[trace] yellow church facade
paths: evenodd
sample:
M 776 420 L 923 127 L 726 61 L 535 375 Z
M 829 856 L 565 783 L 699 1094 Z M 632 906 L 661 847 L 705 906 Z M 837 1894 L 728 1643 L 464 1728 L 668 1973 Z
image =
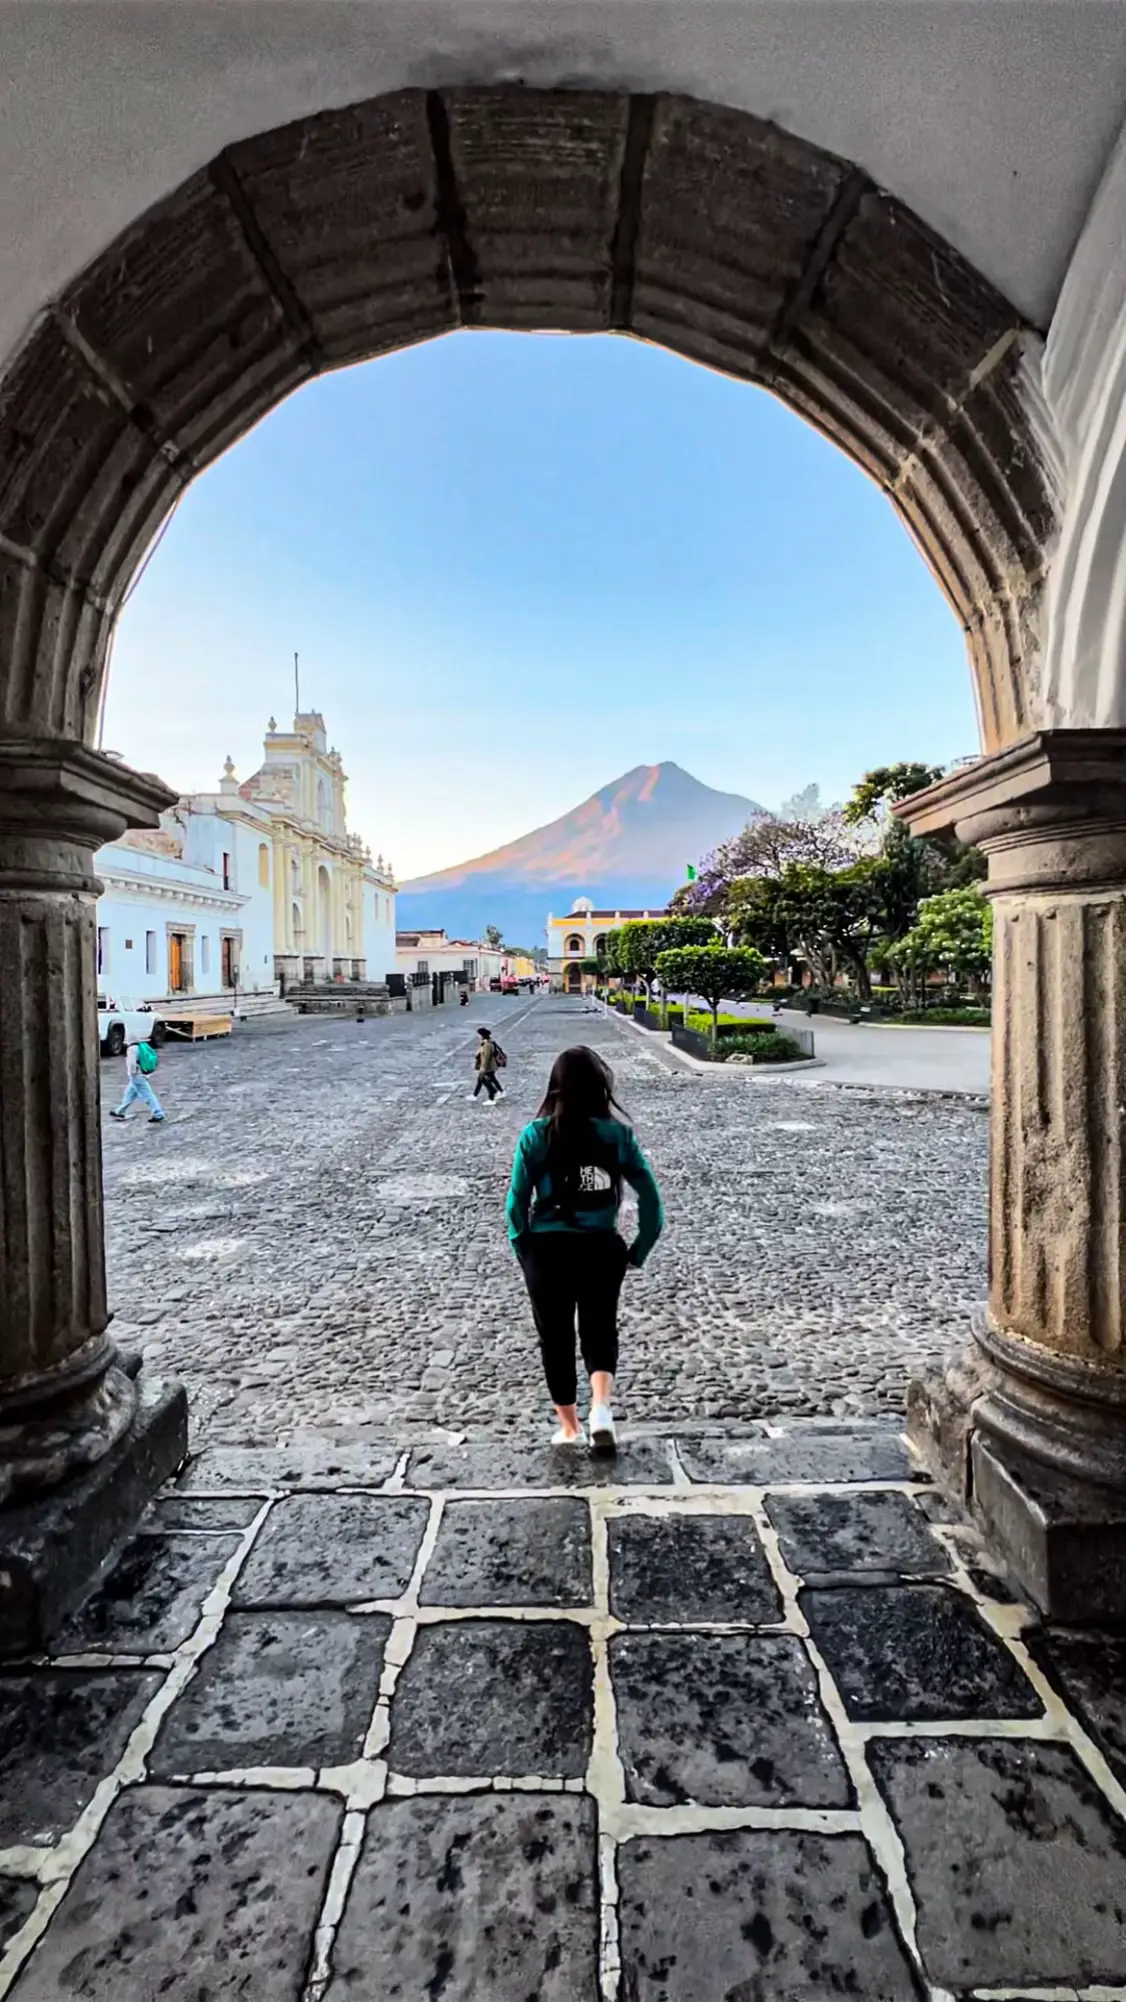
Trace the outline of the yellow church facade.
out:
M 316 711 L 296 714 L 291 730 L 280 730 L 272 718 L 263 745 L 263 764 L 242 784 L 229 775 L 220 789 L 230 797 L 228 812 L 237 811 L 235 799 L 247 806 L 258 828 L 267 822 L 270 840 L 258 848 L 259 889 L 272 891 L 275 976 L 286 986 L 303 979 L 363 978 L 382 981 L 395 967 L 395 883 L 391 865 L 380 856 L 374 859 L 360 837 L 348 831 L 345 808 L 346 777 L 339 752 L 328 744 L 324 717 Z

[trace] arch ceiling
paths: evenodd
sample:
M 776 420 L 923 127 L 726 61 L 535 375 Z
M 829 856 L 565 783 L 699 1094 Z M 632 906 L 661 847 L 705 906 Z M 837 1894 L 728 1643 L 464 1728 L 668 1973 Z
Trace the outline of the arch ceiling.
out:
M 192 477 L 292 389 L 321 372 L 456 329 L 480 327 L 630 333 L 771 389 L 838 443 L 887 490 L 966 628 L 987 747 L 1025 731 L 1036 664 L 1038 604 L 1055 517 L 1025 361 L 1028 328 L 1018 311 L 951 246 L 853 164 L 746 113 L 679 95 L 530 90 L 514 84 L 446 90 L 408 89 L 306 118 L 232 145 L 138 219 L 59 294 L 0 378 L 0 736 L 81 737 L 91 733 L 111 618 L 153 529 Z
M 956 247 L 1036 325 L 1047 324 L 1070 253 L 1126 106 L 1126 9 L 1100 0 L 630 0 L 334 0 L 173 0 L 39 0 L 6 7 L 0 80 L 0 355 L 8 352 L 39 309 L 136 217 L 245 135 L 407 86 L 522 81 L 532 86 L 684 93 L 750 112 L 858 164 Z

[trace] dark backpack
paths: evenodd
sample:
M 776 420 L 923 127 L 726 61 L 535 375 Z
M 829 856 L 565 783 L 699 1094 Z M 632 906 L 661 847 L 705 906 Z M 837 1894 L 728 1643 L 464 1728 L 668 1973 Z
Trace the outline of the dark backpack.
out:
M 502 1069 L 506 1067 L 508 1060 L 506 1054 L 500 1046 L 494 1040 L 493 1045 L 497 1068 Z

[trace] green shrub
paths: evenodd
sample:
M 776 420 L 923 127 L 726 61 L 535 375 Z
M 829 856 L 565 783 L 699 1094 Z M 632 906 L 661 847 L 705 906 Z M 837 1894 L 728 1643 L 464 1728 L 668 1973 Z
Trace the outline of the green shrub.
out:
M 744 1036 L 740 1035 L 722 1036 L 720 1046 L 725 1061 L 733 1055 L 750 1056 L 754 1062 L 785 1062 L 802 1059 L 804 1052 L 789 1038 L 769 1029 L 765 1035 Z
M 885 1014 L 883 1019 L 892 1024 L 919 1026 L 958 1026 L 989 1027 L 991 1023 L 991 1012 L 988 1008 L 977 1006 L 950 1007 L 937 1006 L 926 1009 Z
M 772 1022 L 765 1020 L 757 1021 L 752 1017 L 720 1014 L 717 1025 L 719 1035 L 725 1040 L 731 1035 L 754 1037 L 776 1033 Z M 685 1026 L 698 1032 L 710 1036 L 711 1030 L 711 1015 L 700 1011 L 689 1013 Z

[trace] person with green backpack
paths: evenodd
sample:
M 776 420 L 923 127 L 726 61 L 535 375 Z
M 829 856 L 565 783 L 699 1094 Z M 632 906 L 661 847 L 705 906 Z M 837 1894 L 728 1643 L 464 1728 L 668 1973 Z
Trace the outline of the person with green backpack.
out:
M 109 1113 L 115 1121 L 124 1121 L 129 1107 L 135 1098 L 150 1106 L 150 1123 L 163 1123 L 165 1115 L 150 1080 L 151 1074 L 156 1070 L 159 1060 L 158 1052 L 149 1041 L 127 1043 L 125 1052 L 127 1079 L 126 1089 L 120 1105 Z

